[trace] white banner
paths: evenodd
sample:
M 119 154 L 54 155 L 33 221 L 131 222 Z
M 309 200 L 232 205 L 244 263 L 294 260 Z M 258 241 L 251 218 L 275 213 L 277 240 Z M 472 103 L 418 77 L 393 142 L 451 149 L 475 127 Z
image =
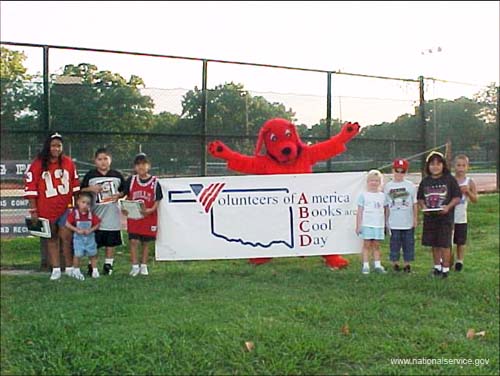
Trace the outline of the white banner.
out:
M 366 187 L 366 172 L 361 172 L 284 175 L 254 175 L 223 177 L 211 177 L 159 179 L 164 197 L 160 202 L 156 248 L 156 260 L 166 260 L 232 259 L 262 257 L 279 257 L 361 253 L 362 241 L 355 233 L 356 202 L 358 196 Z

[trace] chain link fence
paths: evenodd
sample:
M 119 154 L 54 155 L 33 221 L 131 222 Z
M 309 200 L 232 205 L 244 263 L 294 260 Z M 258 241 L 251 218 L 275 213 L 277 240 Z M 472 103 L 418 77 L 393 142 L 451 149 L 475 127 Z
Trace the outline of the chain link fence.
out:
M 2 76 L 1 147 L 1 206 L 2 236 L 25 235 L 24 218 L 29 203 L 23 199 L 23 174 L 29 164 L 37 155 L 45 138 L 50 132 L 57 131 L 64 136 L 64 150 L 75 162 L 81 177 L 92 167 L 95 149 L 106 146 L 112 153 L 112 166 L 127 175 L 131 173 L 133 157 L 139 152 L 146 152 L 152 159 L 152 173 L 162 177 L 170 177 L 237 174 L 227 170 L 225 163 L 208 155 L 206 149 L 208 142 L 218 139 L 240 153 L 253 155 L 259 129 L 266 120 L 275 117 L 285 117 L 295 122 L 304 143 L 316 143 L 335 135 L 345 121 L 360 122 L 363 131 L 347 145 L 347 151 L 331 160 L 318 163 L 314 168 L 315 172 L 340 171 L 358 171 L 385 167 L 396 157 L 410 158 L 412 171 L 421 171 L 422 152 L 452 141 L 452 151 L 468 153 L 474 167 L 495 168 L 498 157 L 498 138 L 490 137 L 491 131 L 499 132 L 496 112 L 475 116 L 485 109 L 475 97 L 485 87 L 453 84 L 430 79 L 414 79 L 379 77 L 349 73 L 138 53 L 10 43 L 5 41 L 2 45 L 2 63 L 7 63 L 3 56 L 6 49 L 25 54 L 21 61 L 28 70 Z M 461 134 L 454 129 L 454 123 L 472 134 Z

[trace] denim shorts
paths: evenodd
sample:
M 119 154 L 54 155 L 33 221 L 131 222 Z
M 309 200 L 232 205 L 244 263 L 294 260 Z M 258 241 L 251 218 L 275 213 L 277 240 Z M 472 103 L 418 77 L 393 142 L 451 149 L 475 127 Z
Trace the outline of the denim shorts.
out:
M 362 226 L 361 228 L 361 232 L 360 237 L 365 240 L 384 240 L 384 228 L 371 227 L 367 226 Z
M 65 227 L 67 219 L 68 216 L 71 210 L 69 208 L 65 210 L 65 211 L 60 217 L 56 219 L 54 223 L 60 227 Z
M 85 257 L 85 256 L 92 257 L 97 255 L 97 248 L 93 249 L 77 248 L 75 246 L 74 251 L 74 256 L 78 258 Z

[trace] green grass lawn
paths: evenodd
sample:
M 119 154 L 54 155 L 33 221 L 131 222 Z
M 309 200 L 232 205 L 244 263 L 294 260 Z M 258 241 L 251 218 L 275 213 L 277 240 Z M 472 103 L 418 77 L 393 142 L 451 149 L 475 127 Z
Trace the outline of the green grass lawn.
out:
M 114 275 L 80 281 L 65 276 L 58 282 L 49 281 L 49 274 L 1 275 L 1 375 L 128 374 L 194 375 L 217 374 L 245 375 L 252 374 L 437 374 L 499 374 L 499 229 L 498 194 L 481 196 L 478 204 L 469 206 L 469 242 L 463 272 L 452 272 L 447 280 L 429 277 L 432 262 L 429 249 L 420 247 L 421 225 L 417 231 L 417 252 L 412 274 L 361 275 L 359 254 L 347 256 L 352 263 L 347 269 L 333 272 L 324 267 L 320 257 L 276 259 L 261 267 L 253 267 L 244 260 L 183 262 L 150 262 L 150 276 L 130 277 L 127 247 L 118 247 Z M 27 238 L 1 242 L 1 268 L 37 269 L 39 264 L 38 239 Z M 415 365 L 395 365 L 390 362 L 395 358 L 415 360 Z M 388 241 L 383 243 L 383 261 L 388 268 Z M 467 339 L 466 334 L 469 328 L 486 335 Z M 245 341 L 252 341 L 255 346 L 251 352 L 246 349 Z M 448 364 L 469 361 L 474 364 Z

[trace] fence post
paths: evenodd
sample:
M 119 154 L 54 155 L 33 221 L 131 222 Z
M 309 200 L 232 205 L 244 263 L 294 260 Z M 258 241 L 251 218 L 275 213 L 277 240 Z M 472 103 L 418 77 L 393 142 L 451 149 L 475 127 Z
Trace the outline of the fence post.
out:
M 331 116 L 332 108 L 331 104 L 332 98 L 332 76 L 331 72 L 327 72 L 327 101 L 326 106 L 327 104 L 326 111 L 326 136 L 328 140 L 331 136 Z M 332 165 L 331 158 L 327 160 L 327 170 L 329 173 L 332 169 Z
M 50 105 L 49 61 L 49 47 L 45 45 L 43 48 L 43 89 L 42 110 L 41 125 L 44 130 L 49 134 L 51 128 Z M 42 270 L 48 270 L 48 253 L 47 242 L 45 238 L 40 238 L 40 254 L 41 260 L 40 266 Z M 42 140 L 47 136 L 41 136 Z
M 421 129 L 421 141 L 423 146 L 423 150 L 427 150 L 427 137 L 425 107 L 424 84 L 424 77 L 419 75 L 419 113 Z M 421 161 L 421 173 L 423 178 L 425 174 L 425 161 L 426 157 L 425 154 L 422 154 Z
M 499 139 L 500 117 L 500 86 L 497 86 L 497 90 L 496 117 L 496 138 L 495 142 L 496 148 L 495 146 L 496 162 L 496 189 L 498 192 L 500 188 L 499 171 L 500 160 L 499 151 Z
M 208 101 L 207 84 L 207 67 L 208 63 L 207 60 L 203 60 L 202 79 L 202 100 L 201 107 L 202 125 L 201 148 L 200 171 L 200 176 L 207 176 L 207 152 L 206 148 L 207 140 L 207 105 Z

